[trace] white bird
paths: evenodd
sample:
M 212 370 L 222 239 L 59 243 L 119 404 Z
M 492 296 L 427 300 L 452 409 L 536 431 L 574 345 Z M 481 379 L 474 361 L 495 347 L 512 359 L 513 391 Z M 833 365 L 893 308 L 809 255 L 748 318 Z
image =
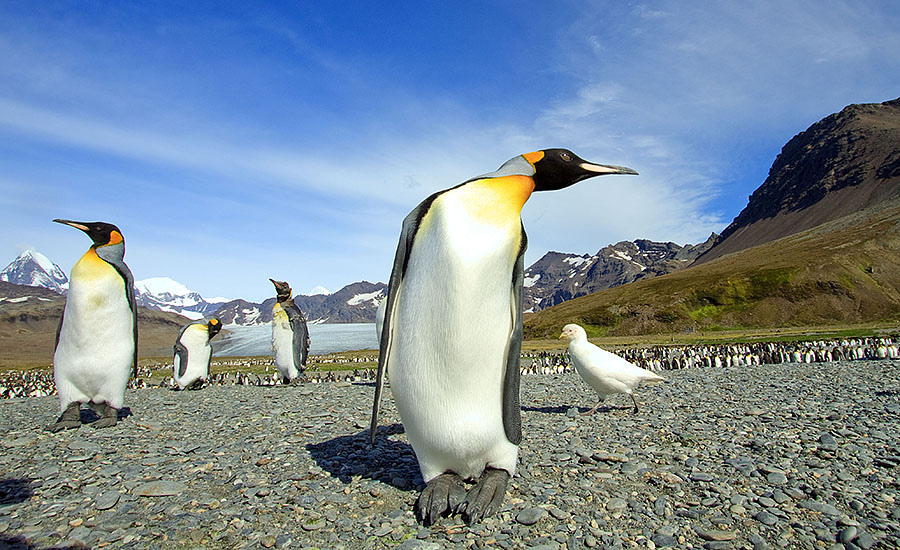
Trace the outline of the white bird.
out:
M 569 352 L 576 370 L 586 383 L 598 393 L 599 401 L 594 408 L 582 414 L 594 414 L 606 395 L 617 393 L 624 393 L 630 396 L 634 404 L 634 412 L 638 412 L 638 405 L 633 393 L 634 389 L 642 383 L 659 383 L 665 379 L 589 342 L 585 330 L 577 324 L 568 324 L 563 329 L 559 338 L 569 341 Z

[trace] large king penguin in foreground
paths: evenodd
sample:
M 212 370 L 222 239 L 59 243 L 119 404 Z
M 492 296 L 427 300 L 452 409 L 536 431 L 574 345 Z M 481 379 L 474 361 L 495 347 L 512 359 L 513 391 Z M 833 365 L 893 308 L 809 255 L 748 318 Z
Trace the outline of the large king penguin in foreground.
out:
M 221 329 L 221 322 L 214 317 L 207 322 L 199 321 L 189 324 L 182 328 L 174 345 L 174 356 L 173 360 L 174 380 L 180 390 L 199 390 L 208 376 L 212 353 L 211 340 Z
M 470 524 L 497 512 L 504 498 L 508 481 L 515 471 L 521 434 L 519 398 L 519 357 L 522 335 L 522 294 L 526 237 L 519 213 L 533 191 L 559 190 L 591 177 L 606 174 L 637 174 L 629 168 L 589 163 L 564 149 L 550 149 L 517 156 L 493 171 L 426 198 L 404 220 L 391 276 L 380 341 L 380 352 L 370 437 L 374 443 L 380 399 L 386 375 L 407 435 L 417 457 L 426 487 L 416 502 L 416 514 L 428 525 L 445 513 L 462 513 Z M 467 492 L 462 480 L 477 481 Z
M 303 313 L 293 300 L 290 285 L 286 282 L 270 279 L 276 290 L 276 302 L 273 306 L 272 337 L 275 364 L 285 384 L 294 383 L 305 369 L 310 343 L 308 328 Z
M 65 224 L 83 231 L 92 239 L 93 244 L 72 269 L 66 303 L 58 331 L 54 360 L 54 377 L 60 399 L 61 415 L 57 422 L 47 427 L 50 431 L 80 427 L 80 403 L 88 404 L 100 415 L 100 419 L 93 423 L 94 428 L 116 425 L 118 410 L 123 406 L 126 387 L 131 373 L 137 374 L 137 322 L 132 273 L 124 262 L 124 239 L 119 229 L 114 225 L 102 222 L 79 222 L 57 219 L 53 222 Z

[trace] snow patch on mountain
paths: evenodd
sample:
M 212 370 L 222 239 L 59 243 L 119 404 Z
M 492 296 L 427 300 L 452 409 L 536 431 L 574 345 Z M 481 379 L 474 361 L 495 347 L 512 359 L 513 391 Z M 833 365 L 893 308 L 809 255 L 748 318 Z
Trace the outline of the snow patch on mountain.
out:
M 347 304 L 351 306 L 355 306 L 367 301 L 372 301 L 375 306 L 377 307 L 379 301 L 383 296 L 383 290 L 378 290 L 373 292 L 354 295 L 351 299 L 347 300 Z
M 64 295 L 68 289 L 68 279 L 64 271 L 43 254 L 33 250 L 27 250 L 23 252 L 0 272 L 0 280 L 15 284 L 41 287 L 49 289 Z

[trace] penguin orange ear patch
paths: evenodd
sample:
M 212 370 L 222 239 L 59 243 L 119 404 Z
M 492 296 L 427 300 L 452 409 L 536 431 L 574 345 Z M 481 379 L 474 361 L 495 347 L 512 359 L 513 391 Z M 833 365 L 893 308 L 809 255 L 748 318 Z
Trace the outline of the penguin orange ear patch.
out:
M 537 151 L 535 152 L 527 153 L 522 155 L 523 158 L 531 164 L 533 165 L 543 159 L 546 154 L 542 151 Z
M 117 231 L 111 231 L 110 233 L 108 245 L 111 245 L 120 243 L 124 240 L 121 234 Z

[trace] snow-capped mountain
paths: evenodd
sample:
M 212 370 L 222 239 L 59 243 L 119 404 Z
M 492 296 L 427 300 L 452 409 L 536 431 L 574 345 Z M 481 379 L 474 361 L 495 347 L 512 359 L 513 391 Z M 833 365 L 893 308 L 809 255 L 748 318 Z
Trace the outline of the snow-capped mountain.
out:
M 0 281 L 21 285 L 35 286 L 49 289 L 64 295 L 68 289 L 68 279 L 66 273 L 58 266 L 41 253 L 31 250 L 27 250 L 23 252 L 0 272 Z
M 538 311 L 577 297 L 642 279 L 666 274 L 686 267 L 701 254 L 711 247 L 717 237 L 714 233 L 705 243 L 681 246 L 671 242 L 663 243 L 646 240 L 624 241 L 603 248 L 593 255 L 579 255 L 554 252 L 548 252 L 542 258 L 526 269 L 523 294 L 523 306 L 526 311 Z
M 387 285 L 383 283 L 372 283 L 364 281 L 348 285 L 331 294 L 297 295 L 293 298 L 310 323 L 349 323 L 374 322 L 378 304 L 385 294 Z M 272 319 L 272 308 L 276 299 L 272 297 L 259 304 L 241 300 L 236 300 L 226 303 L 215 313 L 224 324 L 255 325 L 270 323 Z
M 205 299 L 198 293 L 167 277 L 154 277 L 135 282 L 135 298 L 138 305 L 151 309 L 176 313 L 194 320 L 213 315 L 229 299 L 221 298 Z

